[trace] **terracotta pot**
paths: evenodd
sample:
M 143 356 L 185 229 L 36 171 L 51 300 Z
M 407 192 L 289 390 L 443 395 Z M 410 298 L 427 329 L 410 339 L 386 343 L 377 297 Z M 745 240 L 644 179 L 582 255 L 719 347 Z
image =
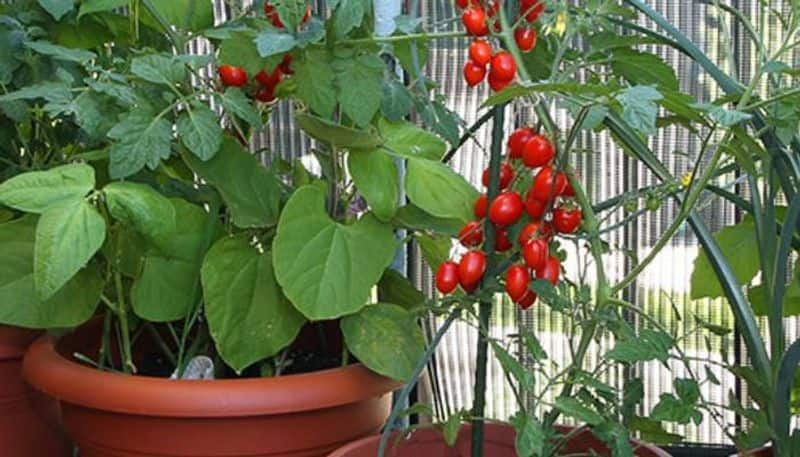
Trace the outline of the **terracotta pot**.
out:
M 40 332 L 0 325 L 0 448 L 4 457 L 15 457 L 66 456 L 71 455 L 71 448 L 60 426 L 58 406 L 57 402 L 29 388 L 22 379 L 22 360 L 24 352 Z
M 770 446 L 765 446 L 763 447 L 754 449 L 732 455 L 731 457 L 773 457 L 773 448 Z
M 24 377 L 37 388 L 61 401 L 65 427 L 84 457 L 140 457 L 173 456 L 234 457 L 285 456 L 300 457 L 323 456 L 347 442 L 377 432 L 388 416 L 392 392 L 400 384 L 378 375 L 359 365 L 304 374 L 279 377 L 201 381 L 178 381 L 160 378 L 124 375 L 101 371 L 75 362 L 67 354 L 94 348 L 98 329 L 88 326 L 64 337 L 56 345 L 52 339 L 42 338 L 33 344 L 25 357 Z
M 407 438 L 397 441 L 397 433 L 390 437 L 386 457 L 469 457 L 471 453 L 470 425 L 465 425 L 460 429 L 456 444 L 452 448 L 446 445 L 440 430 L 429 428 L 415 431 Z M 515 446 L 515 431 L 511 426 L 503 424 L 485 424 L 484 455 L 491 457 L 516 457 Z M 562 455 L 594 452 L 601 456 L 610 456 L 610 452 L 606 445 L 599 440 L 588 429 L 576 434 L 562 450 Z M 349 444 L 331 453 L 329 457 L 376 457 L 381 436 L 371 436 Z M 658 447 L 640 442 L 632 439 L 635 455 L 639 457 L 671 457 L 668 453 Z M 559 432 L 566 433 L 574 428 L 564 426 L 559 426 Z

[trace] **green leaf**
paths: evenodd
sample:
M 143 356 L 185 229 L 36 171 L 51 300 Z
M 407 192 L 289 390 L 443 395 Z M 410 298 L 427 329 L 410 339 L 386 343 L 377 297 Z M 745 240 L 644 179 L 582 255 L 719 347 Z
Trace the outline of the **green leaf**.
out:
M 238 372 L 257 361 L 276 354 L 294 340 L 305 321 L 282 294 L 274 277 L 272 253 L 262 252 L 250 244 L 246 236 L 221 239 L 210 249 L 202 267 L 202 281 L 206 305 L 205 310 L 212 336 L 223 359 Z
M 419 39 L 412 39 L 399 42 L 395 42 L 392 46 L 393 53 L 399 62 L 402 68 L 408 72 L 412 81 L 418 77 L 418 71 L 423 70 L 428 59 L 429 53 L 429 41 L 426 37 Z M 415 68 L 412 50 L 416 47 L 417 55 L 417 61 L 419 68 Z
M 651 420 L 662 421 L 675 422 L 679 424 L 686 424 L 693 422 L 696 424 L 700 424 L 702 420 L 702 413 L 691 404 L 685 402 L 671 394 L 664 393 L 660 395 L 660 400 L 653 409 L 650 415 Z
M 82 198 L 78 198 L 53 205 L 43 212 L 37 224 L 33 266 L 35 287 L 39 297 L 43 300 L 48 300 L 83 268 L 102 245 L 105 239 L 105 221 L 92 205 Z
M 795 276 L 793 280 L 786 285 L 783 307 L 783 317 L 791 317 L 800 315 L 800 276 Z M 764 300 L 763 285 L 759 285 L 748 289 L 748 299 L 752 306 L 754 313 L 758 316 L 769 316 L 770 305 Z
M 395 213 L 399 204 L 399 181 L 398 170 L 394 158 L 379 150 L 374 150 L 369 152 L 351 152 L 348 156 L 348 169 L 358 190 L 365 198 L 376 217 L 384 221 L 391 220 Z
M 196 32 L 204 30 L 213 26 L 214 22 L 213 2 L 208 0 L 171 0 L 169 1 L 152 1 L 151 3 L 154 7 L 166 20 L 170 24 L 180 29 Z
M 336 103 L 336 90 L 334 86 L 335 75 L 331 66 L 328 53 L 321 50 L 309 50 L 303 57 L 292 63 L 295 72 L 293 79 L 296 84 L 296 96 L 307 105 L 314 113 L 325 118 L 332 117 Z
M 374 216 L 368 214 L 351 225 L 341 225 L 330 219 L 325 211 L 325 193 L 316 186 L 308 185 L 297 189 L 282 211 L 273 245 L 273 253 L 277 278 L 289 300 L 310 320 L 330 319 L 357 312 L 365 306 L 372 288 L 378 281 L 393 258 L 396 245 L 391 227 L 377 221 Z
M 347 35 L 353 29 L 360 26 L 366 13 L 371 10 L 371 3 L 365 0 L 337 0 L 336 3 L 337 6 L 333 14 L 333 26 L 337 37 L 341 38 Z
M 298 44 L 294 36 L 288 33 L 268 28 L 259 33 L 255 39 L 256 49 L 261 57 L 267 57 L 284 54 L 293 49 Z
M 442 263 L 450 259 L 450 251 L 452 247 L 452 240 L 448 237 L 434 236 L 423 234 L 418 234 L 414 236 L 418 243 L 424 259 L 430 268 L 435 269 Z
M 509 419 L 516 432 L 515 443 L 516 454 L 520 457 L 530 457 L 542 455 L 546 441 L 546 434 L 540 422 L 534 417 L 528 415 L 523 412 L 518 412 Z
M 83 164 L 70 164 L 60 166 L 44 171 L 36 171 L 24 173 L 11 178 L 0 184 L 0 204 L 26 212 L 41 213 L 51 206 L 67 201 L 72 201 L 85 196 L 94 188 L 95 182 L 94 170 L 91 166 Z
M 74 0 L 38 0 L 39 5 L 57 21 L 60 21 L 62 17 L 73 10 L 74 6 Z
M 138 108 L 131 112 L 108 132 L 108 136 L 115 141 L 109 150 L 110 164 L 110 174 L 113 179 L 125 178 L 136 173 L 146 166 L 154 170 L 163 159 L 169 158 L 171 153 L 172 126 L 164 118 L 158 118 L 147 109 Z
M 392 222 L 397 226 L 420 231 L 429 231 L 449 236 L 450 237 L 456 237 L 464 224 L 461 220 L 449 218 L 440 218 L 433 216 L 417 207 L 412 204 L 407 204 L 398 209 Z
M 677 434 L 667 432 L 664 428 L 660 421 L 655 420 L 638 416 L 634 416 L 631 420 L 628 425 L 631 431 L 635 431 L 641 433 L 641 439 L 647 442 L 659 445 L 666 445 L 682 441 L 682 436 Z
M 473 209 L 474 203 L 478 196 L 478 192 L 461 176 L 446 165 L 438 161 L 422 159 L 408 160 L 405 188 L 409 199 L 414 205 L 434 216 L 447 219 L 457 219 L 465 223 L 474 218 Z
M 386 303 L 390 303 L 402 306 L 408 309 L 414 308 L 424 304 L 426 297 L 412 284 L 410 280 L 395 270 L 391 269 L 386 269 L 378 284 L 378 294 L 379 300 Z
M 40 54 L 46 55 L 59 60 L 84 64 L 97 57 L 95 53 L 82 49 L 73 49 L 57 45 L 47 41 L 41 40 L 43 41 L 29 41 L 24 43 L 26 47 Z
M 410 112 L 413 105 L 413 101 L 407 88 L 399 82 L 392 80 L 387 81 L 382 81 L 381 108 L 381 112 L 388 120 L 397 122 L 403 120 Z
M 378 128 L 381 135 L 384 139 L 384 143 L 383 147 L 389 152 L 396 155 L 407 158 L 421 158 L 439 161 L 447 150 L 447 145 L 441 138 L 407 121 L 393 122 L 384 119 L 380 119 L 378 123 Z
M 134 229 L 145 237 L 150 242 L 156 244 L 164 242 L 168 234 L 173 233 L 178 226 L 175 209 L 171 201 L 147 185 L 131 182 L 112 182 L 105 186 L 103 190 L 106 200 L 106 205 L 111 216 L 118 221 Z
M 177 120 L 177 130 L 180 137 L 184 144 L 192 153 L 203 161 L 207 161 L 214 157 L 221 145 L 223 132 L 216 114 L 203 104 L 194 104 L 181 113 Z
M 504 348 L 494 341 L 490 341 L 491 345 L 497 359 L 501 366 L 503 371 L 513 376 L 519 384 L 520 391 L 525 392 L 531 391 L 535 385 L 535 381 L 532 372 L 522 365 L 519 360 L 510 354 Z
M 212 220 L 202 208 L 179 199 L 170 200 L 174 208 L 175 219 L 181 222 L 171 231 L 162 235 L 158 247 L 154 246 L 149 247 L 144 255 L 141 274 L 134 281 L 131 291 L 131 300 L 133 308 L 137 315 L 149 321 L 158 322 L 174 321 L 186 317 L 199 300 L 200 284 L 200 267 L 208 245 L 208 223 Z
M 324 38 L 326 31 L 324 23 L 316 17 L 312 17 L 296 34 L 295 37 L 297 41 L 297 46 L 301 48 L 305 48 L 310 44 L 319 42 Z M 305 11 L 305 2 L 303 2 L 304 8 Z
M 642 329 L 638 337 L 627 340 L 619 341 L 615 344 L 614 348 L 605 354 L 605 358 L 625 363 L 629 363 L 656 360 L 663 362 L 667 361 L 669 357 L 669 351 L 674 345 L 674 339 L 668 334 L 660 331 L 648 329 Z
M 275 8 L 282 22 L 288 30 L 295 30 L 301 22 L 306 10 L 306 2 L 303 0 L 273 0 L 270 4 Z
M 277 222 L 280 200 L 280 184 L 277 177 L 260 164 L 256 157 L 231 138 L 225 137 L 216 156 L 207 162 L 203 162 L 191 156 L 183 156 L 192 170 L 216 188 L 229 208 L 234 225 L 241 228 L 264 227 L 272 226 Z
M 575 418 L 589 425 L 597 425 L 603 422 L 603 417 L 594 410 L 580 402 L 577 398 L 560 396 L 554 402 L 555 407 L 561 411 L 564 415 Z
M 616 422 L 606 421 L 591 428 L 593 434 L 607 444 L 611 451 L 612 457 L 634 457 L 633 449 L 630 440 L 630 431 L 624 426 Z
M 147 81 L 158 84 L 170 85 L 184 81 L 186 77 L 186 72 L 185 65 L 178 59 L 171 55 L 152 54 L 134 58 L 131 64 L 131 72 L 135 75 Z
M 730 334 L 733 330 L 727 326 L 719 325 L 710 322 L 696 315 L 694 317 L 697 324 L 701 327 L 705 329 L 718 336 L 724 336 Z
M 415 367 L 425 350 L 424 336 L 415 316 L 399 306 L 385 303 L 366 306 L 360 313 L 345 316 L 340 323 L 346 346 L 355 357 L 373 371 L 403 382 L 411 382 Z
M 725 227 L 713 235 L 740 284 L 747 284 L 754 278 L 759 269 L 759 254 L 755 231 L 755 225 L 752 218 L 746 217 L 743 221 L 735 225 Z M 696 257 L 691 277 L 691 299 L 697 299 L 705 297 L 716 298 L 725 296 L 724 292 L 704 249 L 701 249 Z
M 679 86 L 677 77 L 673 68 L 656 55 L 631 49 L 626 49 L 615 49 L 613 54 L 612 69 L 623 77 L 633 85 L 657 85 L 666 89 L 677 90 Z
M 129 0 L 83 0 L 80 5 L 78 17 L 91 13 L 102 12 L 124 7 L 129 5 Z
M 656 133 L 656 119 L 658 112 L 658 106 L 655 102 L 660 100 L 664 97 L 653 87 L 649 86 L 635 86 L 630 88 L 626 89 L 616 96 L 617 101 L 619 101 L 623 108 L 622 118 L 633 128 L 646 135 L 651 135 Z
M 312 115 L 304 113 L 297 113 L 295 118 L 299 126 L 309 135 L 313 138 L 326 143 L 332 144 L 338 147 L 356 149 L 366 149 L 375 148 L 382 144 L 382 139 L 377 135 L 370 131 L 352 129 Z
M 86 321 L 93 315 L 99 301 L 103 283 L 94 264 L 90 264 L 81 270 L 48 300 L 42 301 L 34 289 L 34 257 L 35 235 L 37 219 L 31 215 L 23 218 L 0 225 L 0 304 L 0 323 L 32 328 L 63 328 L 76 326 Z
M 723 126 L 728 127 L 732 127 L 743 122 L 752 119 L 752 114 L 733 109 L 728 109 L 721 105 L 697 103 L 693 105 L 694 109 L 707 112 L 711 118 Z
M 20 100 L 29 100 L 43 98 L 50 102 L 63 102 L 71 100 L 71 94 L 69 85 L 58 82 L 45 82 L 42 83 L 25 86 L 18 90 L 0 96 L 0 102 L 4 102 Z
M 261 117 L 251 101 L 244 93 L 241 89 L 234 87 L 228 87 L 220 98 L 220 102 L 225 110 L 230 114 L 234 115 L 243 120 L 255 128 L 260 128 L 262 125 Z
M 385 63 L 376 55 L 358 55 L 345 58 L 338 58 L 331 63 L 335 73 L 336 83 L 338 90 L 338 100 L 343 112 L 361 128 L 368 126 L 380 107 L 382 89 L 381 84 Z
M 525 85 L 517 84 L 513 84 L 499 92 L 492 94 L 485 100 L 481 106 L 485 108 L 509 102 L 517 98 L 540 93 L 558 93 L 570 95 L 590 95 L 595 96 L 611 94 L 611 89 L 607 86 L 596 84 L 587 84 L 575 82 L 564 82 L 562 83 L 537 83 Z
M 442 432 L 445 443 L 448 447 L 453 447 L 456 443 L 463 420 L 464 415 L 463 411 L 459 411 L 449 416 L 442 426 Z

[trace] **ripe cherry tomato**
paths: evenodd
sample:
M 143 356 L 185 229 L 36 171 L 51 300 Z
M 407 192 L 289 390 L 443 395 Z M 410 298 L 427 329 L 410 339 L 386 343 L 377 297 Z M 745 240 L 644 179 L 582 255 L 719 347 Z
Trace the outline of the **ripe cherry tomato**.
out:
M 483 241 L 482 224 L 478 221 L 470 221 L 460 230 L 458 238 L 460 242 L 463 246 L 468 247 L 480 245 Z
M 485 218 L 486 214 L 487 202 L 487 198 L 486 194 L 481 194 L 476 201 L 474 207 L 474 213 L 477 219 L 481 219 Z
M 582 220 L 582 213 L 580 208 L 571 209 L 567 209 L 560 207 L 553 210 L 553 219 L 552 224 L 557 232 L 567 234 L 575 232 L 580 225 Z
M 266 15 L 270 20 L 273 25 L 277 28 L 284 28 L 284 25 L 280 19 L 278 11 L 269 3 L 264 3 L 264 11 Z
M 513 246 L 509 238 L 506 229 L 498 228 L 495 233 L 495 250 L 499 252 L 504 252 L 510 250 Z
M 544 10 L 544 4 L 538 0 L 521 0 L 520 5 L 520 13 L 525 15 L 526 19 L 530 22 L 534 22 L 537 20 Z
M 555 285 L 558 283 L 560 275 L 560 261 L 557 257 L 549 256 L 543 265 L 536 269 L 536 279 L 543 279 L 548 281 Z
M 462 287 L 469 292 L 475 288 L 481 280 L 486 268 L 486 258 L 484 252 L 473 250 L 475 251 L 469 251 L 463 255 L 458 267 L 459 280 Z
M 484 40 L 474 40 L 469 47 L 469 58 L 475 63 L 482 66 L 486 66 L 490 62 L 492 54 L 492 49 L 490 44 Z
M 545 214 L 546 210 L 546 203 L 531 197 L 530 192 L 528 192 L 525 203 L 526 207 L 526 211 L 528 215 L 531 219 L 538 220 Z
M 525 225 L 518 235 L 518 239 L 520 246 L 524 246 L 529 240 L 541 238 L 547 241 L 551 238 L 553 233 L 552 228 L 547 222 L 541 221 L 534 221 Z
M 309 21 L 311 17 L 312 11 L 311 5 L 310 4 L 306 6 L 306 9 L 303 16 L 301 20 L 301 24 L 305 24 Z
M 464 11 L 462 15 L 462 21 L 468 33 L 475 36 L 483 36 L 487 35 L 489 31 L 486 22 L 486 15 L 482 7 L 478 6 L 472 6 Z
M 525 295 L 528 290 L 528 286 L 531 278 L 527 267 L 519 264 L 511 265 L 506 272 L 506 278 L 505 289 L 512 301 L 516 302 Z
M 291 69 L 292 55 L 288 53 L 284 55 L 279 67 L 282 73 L 288 75 L 292 75 L 294 72 L 292 68 Z
M 495 224 L 502 227 L 514 224 L 520 217 L 524 209 L 524 202 L 518 193 L 511 191 L 505 191 L 496 197 L 489 207 L 489 219 Z
M 456 4 L 459 8 L 464 9 L 468 7 L 471 2 L 469 1 L 471 0 L 456 0 Z
M 487 10 L 486 10 L 488 17 L 494 17 L 499 10 L 500 9 L 500 5 L 499 0 L 491 0 L 491 4 L 489 1 L 484 2 L 488 4 Z
M 270 103 L 276 99 L 274 92 L 274 88 L 270 87 L 262 87 L 255 93 L 255 97 L 258 101 L 266 103 Z
M 218 71 L 221 81 L 225 86 L 242 87 L 247 83 L 247 73 L 244 68 L 224 64 L 219 67 Z
M 566 188 L 567 182 L 566 176 L 560 172 L 556 172 L 551 166 L 544 166 L 539 172 L 534 179 L 533 185 L 530 191 L 533 198 L 545 202 L 559 195 L 563 194 Z
M 522 249 L 522 257 L 528 267 L 532 269 L 542 268 L 549 255 L 549 247 L 547 241 L 540 238 L 538 239 L 532 239 L 523 244 Z
M 514 175 L 514 171 L 512 167 L 506 162 L 502 162 L 500 170 L 500 189 L 503 189 L 507 188 L 513 179 Z M 489 172 L 490 170 L 488 168 L 483 171 L 482 176 L 482 182 L 484 186 L 488 187 L 489 185 L 490 177 Z
M 509 152 L 509 157 L 514 158 L 522 158 L 524 147 L 527 142 L 535 135 L 534 131 L 528 127 L 521 127 L 514 131 L 509 137 L 507 144 Z
M 469 87 L 473 87 L 477 85 L 482 82 L 486 74 L 486 70 L 485 66 L 480 65 L 470 60 L 465 63 L 463 70 L 463 75 Z
M 490 74 L 494 74 L 496 79 L 499 81 L 510 81 L 514 79 L 516 72 L 516 63 L 512 55 L 506 51 L 501 51 L 492 56 L 490 63 L 491 68 L 490 70 Z
M 551 142 L 544 135 L 534 135 L 524 146 L 522 158 L 524 164 L 531 168 L 537 168 L 548 164 L 555 157 L 555 150 Z
M 523 297 L 518 300 L 517 303 L 522 310 L 526 310 L 532 306 L 535 302 L 537 298 L 537 294 L 530 290 L 528 290 Z
M 490 86 L 493 91 L 498 92 L 502 90 L 509 85 L 510 85 L 513 80 L 501 80 L 497 79 L 495 75 L 490 72 L 488 77 L 488 81 Z
M 264 70 L 262 70 L 257 74 L 255 78 L 258 83 L 265 87 L 269 87 L 274 88 L 279 84 L 282 78 L 283 73 L 279 64 L 271 73 L 268 73 Z
M 447 260 L 440 265 L 437 271 L 435 279 L 436 287 L 439 292 L 443 294 L 449 294 L 459 285 L 458 268 L 458 264 Z
M 524 27 L 520 27 L 515 30 L 514 35 L 515 41 L 521 52 L 529 52 L 535 47 L 537 39 L 537 33 L 536 29 L 528 28 Z

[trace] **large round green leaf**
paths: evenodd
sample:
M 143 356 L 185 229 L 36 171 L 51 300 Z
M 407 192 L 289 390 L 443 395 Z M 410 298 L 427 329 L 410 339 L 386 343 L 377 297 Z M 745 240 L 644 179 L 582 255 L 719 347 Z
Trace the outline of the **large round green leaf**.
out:
M 366 366 L 377 373 L 405 382 L 411 381 L 416 365 L 425 352 L 425 340 L 415 316 L 398 305 L 380 303 L 368 306 L 359 313 L 342 318 L 341 327 L 347 348 Z
M 212 336 L 223 359 L 238 372 L 257 361 L 276 354 L 294 340 L 305 321 L 301 314 L 297 312 L 283 295 L 274 277 L 272 257 L 270 252 L 262 253 L 249 243 L 246 237 L 223 238 L 210 249 L 202 267 L 202 281 L 206 304 L 205 310 Z
M 132 182 L 112 182 L 103 188 L 109 213 L 117 220 L 133 228 L 143 235 L 150 241 L 155 242 L 162 240 L 164 235 L 174 231 L 176 227 L 175 210 L 170 200 L 149 186 Z
M 479 194 L 466 180 L 446 165 L 438 161 L 423 159 L 409 159 L 405 185 L 408 197 L 412 203 L 431 215 L 443 218 L 459 219 L 464 222 L 474 219 L 473 210 L 474 203 Z
M 44 171 L 36 171 L 24 173 L 11 178 L 0 184 L 0 203 L 23 211 L 40 213 L 50 206 L 64 201 L 71 200 L 85 196 L 95 186 L 95 177 L 94 170 L 91 166 L 83 164 L 71 164 L 57 167 Z
M 79 272 L 49 299 L 44 301 L 39 298 L 34 287 L 33 270 L 36 218 L 28 216 L 22 219 L 0 224 L 0 323 L 32 328 L 59 328 L 76 326 L 86 321 L 93 315 L 99 301 L 103 286 L 103 282 L 94 264 L 90 264 Z
M 379 150 L 359 152 L 351 152 L 348 156 L 348 168 L 359 191 L 366 199 L 375 215 L 382 220 L 387 221 L 393 217 L 397 209 L 399 201 L 399 180 L 397 167 L 394 158 Z
M 276 276 L 286 295 L 296 307 L 310 320 L 330 319 L 357 312 L 365 306 L 372 288 L 376 284 L 391 261 L 397 244 L 391 227 L 378 221 L 373 215 L 368 214 L 352 225 L 339 224 L 330 219 L 325 211 L 325 193 L 316 186 L 310 185 L 299 188 L 288 202 L 281 215 L 273 245 Z

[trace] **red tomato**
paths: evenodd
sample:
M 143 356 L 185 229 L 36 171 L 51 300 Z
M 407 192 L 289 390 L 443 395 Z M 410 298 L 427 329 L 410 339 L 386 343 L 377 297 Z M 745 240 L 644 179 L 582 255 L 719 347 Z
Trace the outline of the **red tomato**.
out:
M 459 281 L 463 288 L 468 291 L 474 290 L 480 281 L 486 269 L 486 258 L 484 253 L 480 251 L 469 251 L 463 255 L 458 267 Z
M 456 4 L 459 8 L 464 9 L 468 7 L 470 3 L 470 0 L 456 0 Z
M 500 9 L 500 4 L 498 0 L 492 0 L 490 4 L 488 1 L 486 3 L 488 4 L 487 11 L 487 15 L 490 17 L 494 17 L 496 14 Z
M 517 45 L 522 52 L 529 52 L 535 47 L 537 39 L 537 33 L 536 29 L 528 28 L 524 27 L 520 27 L 515 30 L 514 35 L 515 40 Z
M 507 188 L 513 179 L 514 175 L 514 171 L 512 167 L 506 162 L 502 162 L 500 170 L 500 189 L 504 189 Z M 484 186 L 488 187 L 490 179 L 489 172 L 490 171 L 488 168 L 483 171 L 482 176 L 482 182 Z
M 463 75 L 469 87 L 473 87 L 482 82 L 486 74 L 486 70 L 485 66 L 480 65 L 470 60 L 465 63 L 463 70 Z
M 292 56 L 290 53 L 284 54 L 284 56 L 279 66 L 280 70 L 283 74 L 290 75 L 294 73 L 293 69 L 291 68 Z
M 532 290 L 528 290 L 521 299 L 516 302 L 523 311 L 531 307 L 535 302 L 538 296 Z
M 488 34 L 488 28 L 486 22 L 486 15 L 482 7 L 478 6 L 472 6 L 464 11 L 462 15 L 462 21 L 468 33 L 475 36 L 484 36 Z
M 264 3 L 264 11 L 267 16 L 270 20 L 273 25 L 277 28 L 284 28 L 284 24 L 282 22 L 276 9 L 269 3 Z
M 560 275 L 560 262 L 558 258 L 553 256 L 549 256 L 543 265 L 536 269 L 536 279 L 543 279 L 548 281 L 555 285 L 558 283 Z
M 545 7 L 543 3 L 538 0 L 521 0 L 520 5 L 520 13 L 525 15 L 526 19 L 530 22 L 535 22 L 543 12 Z
M 506 87 L 511 84 L 512 80 L 498 80 L 494 74 L 490 72 L 488 77 L 488 81 L 490 86 L 493 91 L 498 92 Z
M 505 289 L 512 301 L 516 302 L 524 296 L 528 290 L 528 286 L 530 282 L 530 274 L 527 268 L 522 265 L 517 264 L 510 266 L 506 272 L 506 278 Z
M 506 229 L 498 228 L 495 233 L 495 250 L 499 252 L 504 252 L 510 250 L 513 246 L 509 238 Z
M 469 58 L 475 63 L 482 66 L 486 66 L 490 62 L 492 53 L 491 45 L 486 40 L 474 40 L 469 47 Z
M 435 279 L 436 287 L 439 292 L 443 294 L 449 294 L 459 285 L 458 268 L 458 264 L 448 261 L 442 263 L 438 268 Z
M 561 172 L 556 172 L 551 166 L 544 166 L 539 172 L 534 179 L 533 185 L 530 191 L 533 198 L 545 202 L 559 195 L 563 194 L 566 188 L 567 182 L 566 176 Z
M 487 198 L 486 194 L 481 194 L 476 201 L 474 207 L 474 213 L 477 219 L 481 219 L 485 218 L 486 214 L 487 202 Z
M 311 17 L 312 11 L 311 5 L 310 4 L 306 6 L 306 9 L 304 14 L 301 20 L 301 24 L 305 24 L 309 21 Z
M 257 74 L 255 78 L 258 83 L 265 87 L 275 88 L 280 82 L 282 78 L 282 70 L 279 64 L 271 73 L 268 73 L 264 70 L 262 70 Z
M 522 199 L 518 193 L 511 191 L 505 191 L 496 197 L 489 207 L 489 219 L 495 224 L 499 226 L 506 226 L 514 224 L 520 217 L 524 209 L 524 204 Z
M 526 196 L 526 211 L 528 215 L 531 219 L 538 220 L 545 214 L 546 210 L 546 203 L 531 197 L 531 193 L 530 190 Z
M 582 220 L 582 213 L 579 207 L 571 210 L 560 207 L 554 210 L 552 224 L 557 232 L 565 234 L 574 233 L 580 225 Z
M 460 242 L 463 246 L 468 247 L 480 245 L 483 241 L 482 224 L 478 221 L 470 221 L 460 230 L 458 238 Z
M 274 88 L 270 87 L 262 87 L 255 93 L 255 97 L 258 101 L 266 103 L 273 102 L 276 98 L 274 92 Z
M 522 157 L 523 163 L 530 168 L 537 168 L 546 165 L 551 162 L 555 155 L 555 150 L 551 142 L 544 135 L 534 135 L 524 146 Z
M 528 127 L 521 127 L 514 131 L 509 137 L 507 144 L 509 152 L 509 157 L 514 158 L 522 158 L 524 147 L 527 142 L 535 135 L 534 131 Z
M 219 67 L 218 72 L 222 83 L 226 86 L 243 87 L 247 82 L 247 73 L 244 68 L 224 64 Z
M 524 246 L 529 240 L 541 238 L 548 241 L 552 236 L 553 233 L 552 228 L 547 222 L 539 221 L 534 221 L 525 225 L 518 235 L 518 239 L 520 246 Z
M 546 240 L 540 238 L 538 239 L 533 239 L 529 240 L 524 244 L 522 246 L 522 257 L 528 267 L 532 269 L 536 269 L 544 266 L 549 254 L 549 247 Z
M 492 56 L 490 63 L 491 68 L 490 70 L 490 74 L 494 74 L 496 79 L 499 81 L 510 81 L 514 79 L 516 72 L 516 63 L 512 55 L 506 51 L 501 51 Z

